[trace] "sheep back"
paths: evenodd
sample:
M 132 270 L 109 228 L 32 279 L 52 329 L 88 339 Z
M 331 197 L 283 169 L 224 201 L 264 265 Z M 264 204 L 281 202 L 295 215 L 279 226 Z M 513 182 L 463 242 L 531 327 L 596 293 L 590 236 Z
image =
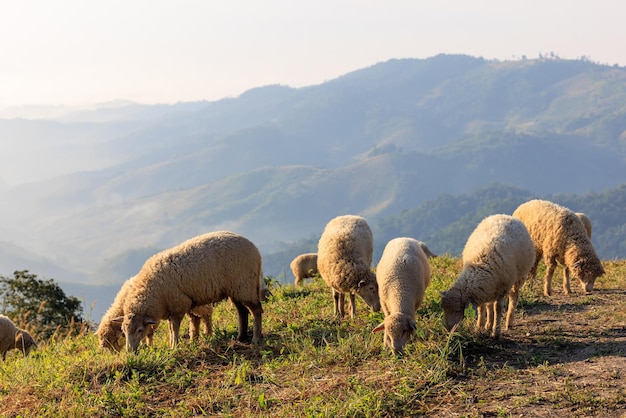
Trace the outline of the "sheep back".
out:
M 535 254 L 534 245 L 526 228 L 521 221 L 508 215 L 491 215 L 480 222 L 467 241 L 462 254 L 463 267 L 461 272 L 450 290 L 443 293 L 442 302 L 446 326 L 449 330 L 464 318 L 464 309 L 470 304 L 477 306 L 487 303 L 501 300 L 516 282 L 522 282 L 532 267 Z
M 241 340 L 247 328 L 247 314 L 246 307 L 254 314 L 254 330 L 253 343 L 259 343 L 261 328 L 261 296 L 262 262 L 260 252 L 254 244 L 243 236 L 227 231 L 218 231 L 198 236 L 169 249 L 156 254 L 146 261 L 137 276 L 124 304 L 125 317 L 123 327 L 127 340 L 127 347 L 134 351 L 145 334 L 144 325 L 166 319 L 170 319 L 170 346 L 175 346 L 178 336 L 178 328 L 182 317 L 194 307 L 218 302 L 229 297 L 237 307 L 240 318 L 239 329 Z
M 521 220 L 526 226 L 534 243 L 536 254 L 535 264 L 530 274 L 534 277 L 539 262 L 543 257 L 546 262 L 547 270 L 544 280 L 544 294 L 548 297 L 551 293 L 551 281 L 557 263 L 561 264 L 579 280 L 585 293 L 590 292 L 593 288 L 596 279 L 604 274 L 604 270 L 586 230 L 583 222 L 580 217 L 567 208 L 546 200 L 532 200 L 519 206 L 512 215 Z M 565 275 L 564 284 L 565 293 L 569 293 L 569 275 Z
M 298 285 L 302 283 L 304 279 L 309 278 L 315 277 L 318 272 L 317 263 L 317 253 L 304 253 L 306 254 L 301 254 L 295 257 L 290 264 L 290 268 L 295 278 L 295 284 Z
M 378 288 L 375 275 L 370 268 L 373 250 L 373 236 L 370 228 L 364 218 L 354 215 L 343 215 L 332 219 L 325 227 L 318 244 L 318 259 L 317 264 L 318 270 L 327 285 L 332 288 L 336 295 L 335 314 L 342 317 L 344 313 L 336 308 L 343 308 L 337 304 L 338 298 L 343 304 L 343 293 L 351 293 L 352 315 L 356 312 L 353 297 L 357 293 L 375 311 L 380 310 L 380 302 L 378 296 Z
M 431 270 L 425 253 L 419 241 L 412 238 L 401 237 L 393 239 L 387 243 L 384 249 L 376 271 L 381 307 L 385 315 L 384 321 L 374 331 L 384 330 L 384 344 L 395 352 L 402 352 L 405 345 L 416 328 L 415 321 L 415 313 L 421 304 L 424 297 L 425 291 L 430 282 Z

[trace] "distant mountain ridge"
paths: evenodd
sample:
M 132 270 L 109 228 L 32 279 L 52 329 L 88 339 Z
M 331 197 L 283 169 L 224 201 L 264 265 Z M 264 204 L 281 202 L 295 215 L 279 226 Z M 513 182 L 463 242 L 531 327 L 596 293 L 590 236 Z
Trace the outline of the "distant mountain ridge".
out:
M 372 224 L 436 199 L 441 195 L 460 196 L 497 182 L 536 195 L 573 194 L 580 196 L 617 188 L 626 182 L 626 68 L 602 66 L 585 60 L 539 59 L 501 62 L 460 55 L 441 55 L 426 59 L 398 59 L 376 64 L 321 84 L 297 89 L 278 85 L 255 88 L 238 97 L 214 101 L 150 106 L 120 103 L 97 110 L 76 112 L 53 121 L 0 118 L 0 179 L 17 172 L 38 180 L 22 184 L 18 179 L 0 187 L 6 205 L 0 208 L 0 241 L 11 242 L 84 277 L 85 282 L 120 282 L 130 276 L 147 253 L 171 246 L 194 235 L 215 229 L 231 229 L 250 237 L 266 255 L 318 233 L 329 219 L 343 213 L 363 214 Z M 7 275 L 15 269 L 8 260 L 0 272 Z M 24 145 L 15 153 L 7 144 Z

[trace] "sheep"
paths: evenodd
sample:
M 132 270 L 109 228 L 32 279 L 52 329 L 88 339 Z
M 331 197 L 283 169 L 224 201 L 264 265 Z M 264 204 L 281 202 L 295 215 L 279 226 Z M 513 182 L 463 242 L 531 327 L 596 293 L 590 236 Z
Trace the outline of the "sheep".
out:
M 334 314 L 337 319 L 343 318 L 345 314 L 344 300 L 344 293 L 349 293 L 352 319 L 356 314 L 356 306 L 355 295 L 357 294 L 376 312 L 380 310 L 380 302 L 378 294 L 378 287 L 375 274 L 370 267 L 372 259 L 373 245 L 373 236 L 370 228 L 364 218 L 354 215 L 343 215 L 334 218 L 327 223 L 318 243 L 318 270 L 324 281 L 332 290 L 334 301 Z
M 493 338 L 500 338 L 502 310 L 505 295 L 509 294 L 509 303 L 506 324 L 506 330 L 512 325 L 518 294 L 513 288 L 518 289 L 523 283 L 533 264 L 535 251 L 530 235 L 521 221 L 508 215 L 498 214 L 483 219 L 469 237 L 462 253 L 463 268 L 456 281 L 448 291 L 442 293 L 441 305 L 444 311 L 445 327 L 450 330 L 463 319 L 465 308 L 470 304 L 479 310 L 475 329 L 480 330 L 483 326 L 490 331 Z
M 303 283 L 304 279 L 309 278 L 313 278 L 318 274 L 317 261 L 317 253 L 304 253 L 306 254 L 301 254 L 295 257 L 290 264 L 291 270 L 295 278 L 295 285 L 299 285 Z
M 416 329 L 415 314 L 422 302 L 426 288 L 430 282 L 431 272 L 427 257 L 419 241 L 412 238 L 401 237 L 389 241 L 385 247 L 376 270 L 376 275 L 379 291 L 381 306 L 385 316 L 385 320 L 372 331 L 379 332 L 384 330 L 384 345 L 388 347 L 395 353 L 402 353 L 405 345 Z
M 419 244 L 421 248 L 427 257 L 428 258 L 434 258 L 438 257 L 436 254 L 432 253 L 425 243 L 421 241 L 418 241 Z
M 132 285 L 133 276 L 124 283 L 119 291 L 110 307 L 103 316 L 96 332 L 101 347 L 118 352 L 124 347 L 120 341 L 123 336 L 122 327 L 123 310 L 125 299 Z M 190 321 L 190 338 L 197 339 L 200 333 L 200 323 L 204 324 L 206 335 L 212 335 L 212 321 L 213 305 L 202 305 L 192 309 L 188 314 Z M 157 326 L 152 324 L 149 328 L 145 338 L 147 345 L 152 345 L 154 332 Z
M 123 335 L 120 318 L 124 313 L 123 308 L 126 297 L 131 287 L 135 276 L 133 276 L 124 283 L 118 292 L 112 304 L 102 317 L 96 333 L 98 337 L 100 346 L 108 349 L 112 351 L 120 351 L 123 347 L 119 340 Z M 151 326 L 146 336 L 147 345 L 151 345 L 155 326 Z
M 532 200 L 522 204 L 514 211 L 513 216 L 521 220 L 526 226 L 535 245 L 536 259 L 528 277 L 532 278 L 536 277 L 538 262 L 544 257 L 547 269 L 544 279 L 544 287 L 543 292 L 546 297 L 552 294 L 551 285 L 553 275 L 558 263 L 564 266 L 563 290 L 565 294 L 571 294 L 570 279 L 570 273 L 579 280 L 584 293 L 592 292 L 596 279 L 604 274 L 604 270 L 582 221 L 573 211 L 552 202 L 544 200 Z
M 169 320 L 170 348 L 176 347 L 179 337 L 180 323 L 184 315 L 194 307 L 202 305 L 216 303 L 228 297 L 238 310 L 238 340 L 243 341 L 247 337 L 248 319 L 248 311 L 253 315 L 253 332 L 252 343 L 256 345 L 260 342 L 262 321 L 261 289 L 262 273 L 262 260 L 258 248 L 245 237 L 228 231 L 218 231 L 198 236 L 169 249 L 156 254 L 147 260 L 137 275 L 124 303 L 124 314 L 122 328 L 126 338 L 126 347 L 128 351 L 136 351 L 140 341 L 147 335 L 149 327 L 165 319 Z
M 3 361 L 6 361 L 6 353 L 13 349 L 17 349 L 23 352 L 25 357 L 30 353 L 31 349 L 38 347 L 33 337 L 26 331 L 17 327 L 10 318 L 0 314 L 0 352 Z

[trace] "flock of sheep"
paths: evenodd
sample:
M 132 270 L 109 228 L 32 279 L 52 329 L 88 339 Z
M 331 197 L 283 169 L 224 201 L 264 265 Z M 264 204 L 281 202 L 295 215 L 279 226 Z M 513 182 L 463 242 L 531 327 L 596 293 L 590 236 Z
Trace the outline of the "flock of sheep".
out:
M 142 340 L 151 345 L 154 330 L 162 320 L 168 320 L 170 348 L 178 344 L 180 324 L 186 314 L 190 319 L 190 338 L 197 339 L 203 322 L 206 334 L 211 334 L 213 304 L 229 298 L 238 311 L 238 340 L 246 341 L 248 332 L 248 314 L 253 316 L 252 344 L 259 344 L 262 332 L 262 304 L 268 293 L 263 280 L 261 255 L 257 247 L 245 237 L 228 231 L 219 231 L 198 236 L 149 258 L 138 273 L 124 283 L 111 306 L 102 319 L 96 332 L 101 346 L 117 352 L 125 346 L 128 351 L 136 351 Z M 505 329 L 511 328 L 521 285 L 536 275 L 538 262 L 543 258 L 547 267 L 543 293 L 550 296 L 552 276 L 558 263 L 564 267 L 563 290 L 570 294 L 570 276 L 579 280 L 585 293 L 593 291 L 594 281 L 605 272 L 591 242 L 591 226 L 586 216 L 545 200 L 532 200 L 519 206 L 512 215 L 497 214 L 485 218 L 470 235 L 462 253 L 462 271 L 450 289 L 442 293 L 441 303 L 446 329 L 453 329 L 464 317 L 465 309 L 471 305 L 477 310 L 476 330 L 486 329 L 495 339 L 500 336 L 504 298 L 509 297 Z M 326 226 L 319 241 L 317 253 L 301 254 L 290 265 L 297 285 L 318 274 L 332 290 L 335 316 L 340 319 L 345 316 L 345 295 L 349 294 L 351 318 L 356 315 L 355 296 L 359 296 L 375 311 L 382 309 L 386 318 L 372 332 L 384 332 L 383 345 L 400 354 L 416 329 L 416 312 L 422 302 L 431 274 L 428 258 L 436 256 L 422 242 L 406 237 L 392 239 L 385 247 L 375 273 L 372 269 L 373 238 L 371 230 L 364 218 L 352 214 L 333 218 Z M 8 349 L 17 348 L 27 354 L 36 344 L 30 334 L 18 328 L 6 317 L 0 315 L 0 352 L 4 358 Z

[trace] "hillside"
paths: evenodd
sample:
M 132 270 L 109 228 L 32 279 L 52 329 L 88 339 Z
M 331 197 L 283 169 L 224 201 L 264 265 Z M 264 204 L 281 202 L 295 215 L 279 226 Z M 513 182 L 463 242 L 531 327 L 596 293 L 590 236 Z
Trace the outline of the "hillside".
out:
M 477 224 L 486 216 L 500 213 L 511 214 L 522 203 L 535 198 L 546 199 L 565 206 L 577 212 L 584 212 L 591 218 L 593 226 L 592 241 L 599 256 L 604 259 L 623 259 L 626 254 L 626 184 L 601 192 L 582 195 L 568 194 L 535 194 L 530 191 L 496 183 L 458 195 L 443 193 L 416 206 L 393 215 L 380 217 L 370 223 L 374 237 L 373 266 L 377 264 L 384 247 L 389 240 L 401 236 L 413 237 L 425 242 L 434 253 L 460 256 L 467 239 Z M 264 273 L 274 276 L 281 282 L 290 283 L 294 280 L 288 265 L 294 257 L 302 253 L 317 251 L 317 245 L 323 226 L 318 232 L 300 240 L 283 245 L 275 251 L 264 254 Z
M 46 278 L 59 274 L 80 278 L 84 283 L 118 283 L 136 272 L 145 256 L 208 230 L 229 229 L 252 238 L 266 256 L 318 233 L 329 219 L 344 212 L 364 215 L 372 225 L 443 196 L 462 196 L 496 182 L 541 196 L 562 195 L 584 196 L 615 189 L 626 182 L 626 68 L 600 65 L 583 60 L 539 59 L 501 62 L 456 55 L 441 55 L 426 59 L 398 59 L 376 64 L 317 85 L 300 88 L 264 85 L 236 97 L 217 101 L 148 106 L 121 102 L 63 115 L 55 120 L 0 119 L 0 194 L 7 204 L 0 207 L 0 240 L 55 264 L 57 268 L 38 271 L 1 256 L 0 274 L 26 268 Z M 438 251 L 455 251 L 456 232 L 449 237 L 436 236 Z M 612 237 L 606 254 L 625 255 L 618 235 Z
M 615 417 L 625 415 L 626 367 L 626 262 L 622 261 L 603 262 L 607 274 L 597 282 L 593 294 L 563 295 L 558 285 L 550 298 L 543 297 L 536 283 L 523 287 L 515 325 L 498 340 L 473 332 L 473 311 L 452 334 L 443 327 L 439 292 L 448 288 L 460 270 L 460 261 L 452 257 L 431 258 L 432 280 L 416 319 L 417 333 L 399 358 L 383 347 L 383 335 L 370 331 L 382 321 L 383 313 L 371 313 L 359 298 L 357 318 L 341 321 L 332 319 L 332 297 L 321 280 L 310 282 L 303 287 L 285 286 L 272 288 L 274 295 L 264 306 L 264 339 L 259 347 L 233 341 L 236 335 L 236 314 L 230 303 L 222 302 L 214 309 L 214 334 L 194 342 L 184 339 L 174 351 L 167 348 L 167 326 L 158 328 L 154 348 L 141 347 L 137 354 L 104 352 L 91 332 L 75 337 L 59 336 L 57 341 L 40 341 L 40 347 L 25 359 L 13 350 L 0 367 L 0 416 L 8 417 L 75 416 L 158 416 L 183 417 L 203 415 L 233 417 L 351 416 L 368 417 L 414 416 L 437 417 L 522 416 Z

